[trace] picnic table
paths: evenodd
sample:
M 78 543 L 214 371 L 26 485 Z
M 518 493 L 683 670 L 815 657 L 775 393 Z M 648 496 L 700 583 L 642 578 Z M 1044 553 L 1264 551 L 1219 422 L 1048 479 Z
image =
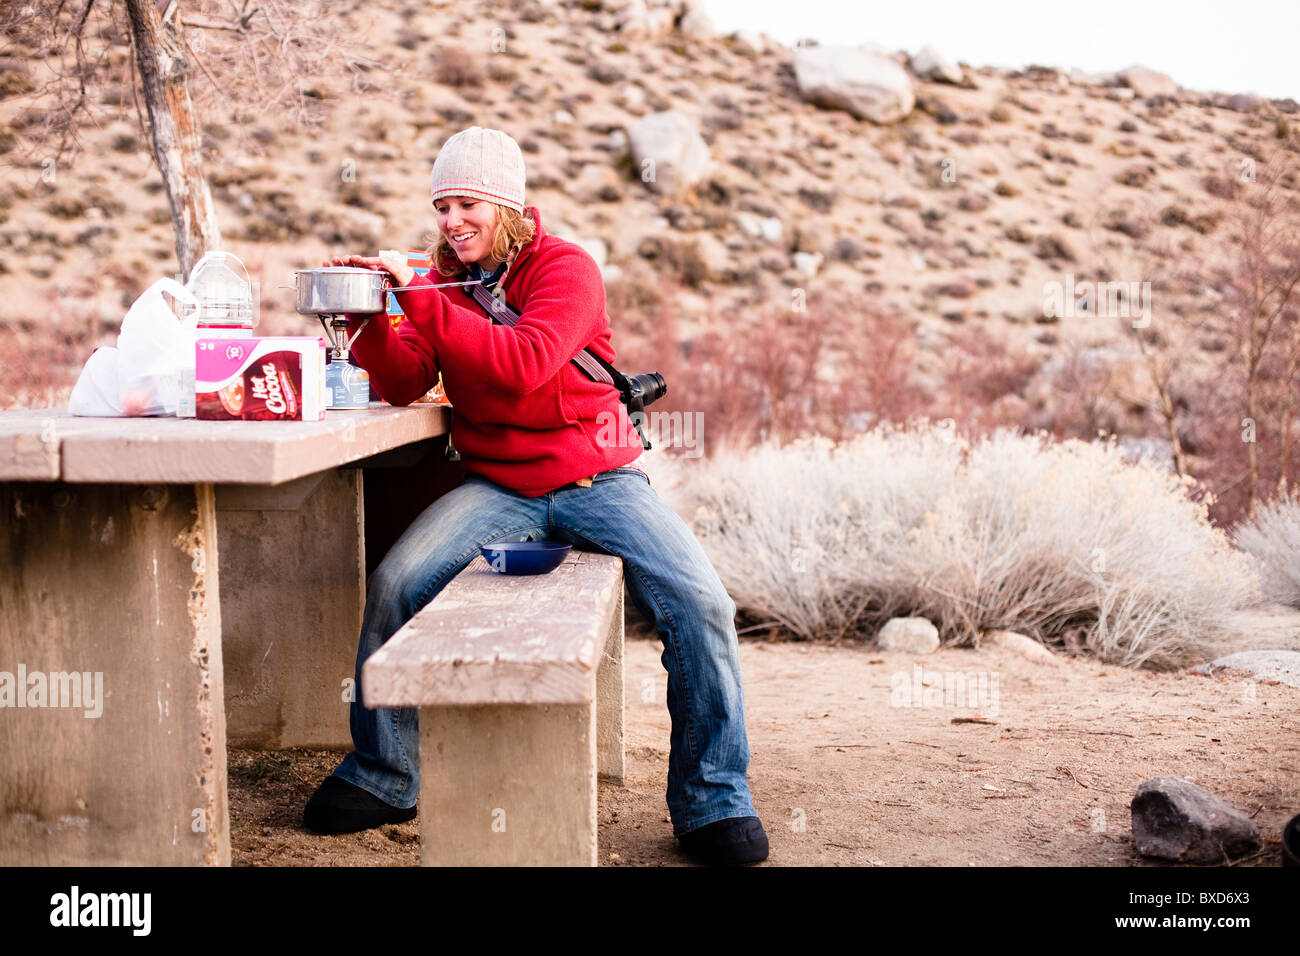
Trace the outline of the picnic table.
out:
M 228 739 L 270 746 L 348 747 L 348 717 L 367 573 L 365 483 L 373 468 L 410 466 L 421 452 L 446 442 L 451 410 L 430 404 L 396 408 L 373 402 L 369 409 L 331 412 L 320 422 L 218 422 L 162 418 L 73 418 L 63 409 L 0 411 L 0 768 L 0 864 L 230 864 L 226 761 Z M 418 470 L 426 501 L 431 483 L 426 466 Z

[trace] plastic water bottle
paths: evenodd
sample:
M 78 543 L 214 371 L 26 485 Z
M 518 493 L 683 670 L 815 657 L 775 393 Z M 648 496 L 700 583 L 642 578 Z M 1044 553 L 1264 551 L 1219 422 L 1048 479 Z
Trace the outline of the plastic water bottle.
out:
M 197 305 L 192 307 L 185 317 L 187 324 L 192 324 L 197 338 L 238 338 L 251 337 L 256 323 L 256 304 L 248 272 L 241 260 L 232 253 L 213 251 L 203 256 L 192 271 L 187 288 L 197 298 Z M 194 368 L 192 364 L 182 371 L 181 395 L 177 413 L 179 417 L 195 418 L 195 393 Z M 244 273 L 243 279 L 229 267 L 228 261 L 235 262 Z
M 229 252 L 214 251 L 206 254 L 193 269 L 187 288 L 197 297 L 196 332 L 199 337 L 250 337 L 256 323 L 252 287 L 247 270 L 241 260 Z M 243 279 L 229 267 L 228 260 L 237 263 L 244 274 Z

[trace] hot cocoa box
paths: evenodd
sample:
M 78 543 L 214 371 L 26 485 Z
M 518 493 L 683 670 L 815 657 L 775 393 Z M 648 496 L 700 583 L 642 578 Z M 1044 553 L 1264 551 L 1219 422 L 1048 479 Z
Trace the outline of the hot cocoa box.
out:
M 325 384 L 326 346 L 322 337 L 297 336 L 291 337 L 201 338 L 196 341 L 195 387 L 196 418 L 206 420 L 293 420 L 314 421 L 323 419 L 328 402 Z

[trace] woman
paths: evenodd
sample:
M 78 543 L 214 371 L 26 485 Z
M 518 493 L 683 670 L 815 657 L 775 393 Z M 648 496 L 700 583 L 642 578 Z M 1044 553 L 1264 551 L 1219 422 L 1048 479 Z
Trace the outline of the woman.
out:
M 753 807 L 746 777 L 749 758 L 733 602 L 687 525 L 658 497 L 637 462 L 643 447 L 614 387 L 591 380 L 569 361 L 584 347 L 615 362 L 599 267 L 582 248 L 545 232 L 537 207 L 524 207 L 524 159 L 516 141 L 500 131 L 474 127 L 452 136 L 439 151 L 432 173 L 432 199 L 438 225 L 430 276 L 417 278 L 402 257 L 344 257 L 331 263 L 383 270 L 400 286 L 478 278 L 521 317 L 516 325 L 494 324 L 466 287 L 395 293 L 406 318 L 395 331 L 388 322 L 371 322 L 357 338 L 352 351 L 385 401 L 402 406 L 425 394 L 440 375 L 455 410 L 451 439 L 468 474 L 465 482 L 430 505 L 409 527 L 370 576 L 356 669 L 357 696 L 350 709 L 354 750 L 324 782 L 305 808 L 305 825 L 329 833 L 351 832 L 415 817 L 419 776 L 416 708 L 366 709 L 360 689 L 362 663 L 464 568 L 488 540 L 530 532 L 622 558 L 629 592 L 663 639 L 672 730 L 666 798 L 675 835 L 689 854 L 703 863 L 754 863 L 768 856 L 768 840 Z M 611 441 L 610 421 L 621 422 L 623 434 Z

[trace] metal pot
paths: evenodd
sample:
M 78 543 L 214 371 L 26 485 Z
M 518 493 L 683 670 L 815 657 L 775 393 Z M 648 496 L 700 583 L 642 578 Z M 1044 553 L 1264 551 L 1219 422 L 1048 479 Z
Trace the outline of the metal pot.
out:
M 383 273 L 364 268 L 342 267 L 326 267 L 316 269 L 295 271 L 296 311 L 301 314 L 316 315 L 338 315 L 344 313 L 371 314 L 385 311 L 386 293 L 389 287 L 387 276 Z
M 480 280 L 398 287 L 391 286 L 385 273 L 359 267 L 326 267 L 310 270 L 295 271 L 296 312 L 307 315 L 373 314 L 386 311 L 386 293 L 393 291 L 455 287 L 479 284 Z

